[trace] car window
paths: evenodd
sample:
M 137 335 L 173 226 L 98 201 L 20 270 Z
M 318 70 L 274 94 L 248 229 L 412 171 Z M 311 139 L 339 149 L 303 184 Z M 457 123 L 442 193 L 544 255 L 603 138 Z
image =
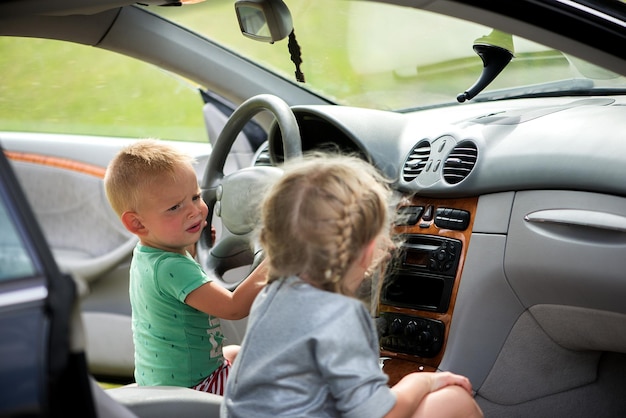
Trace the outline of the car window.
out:
M 0 72 L 2 79 L 0 86 L 0 131 L 40 132 L 139 138 L 144 137 L 202 142 L 208 141 L 202 115 L 202 99 L 196 86 L 157 67 L 116 53 L 87 46 L 52 40 L 11 37 L 2 37 L 0 41 Z M 63 105 L 59 106 L 61 97 Z
M 513 59 L 484 92 L 496 97 L 529 95 L 538 93 L 558 95 L 565 91 L 587 91 L 593 88 L 623 89 L 626 84 L 625 78 L 555 49 L 472 22 L 427 11 L 380 3 L 327 0 L 288 0 L 288 5 L 292 17 L 294 32 L 301 54 L 301 68 L 306 82 L 298 84 L 336 104 L 392 110 L 403 110 L 429 106 L 457 104 L 457 97 L 475 83 L 483 68 L 483 62 L 474 49 L 474 43 L 489 44 L 505 48 L 512 53 Z M 154 7 L 150 10 L 191 28 L 289 80 L 296 82 L 288 37 L 270 44 L 249 39 L 241 34 L 232 2 L 220 1 L 204 1 L 184 7 Z M 377 25 L 380 15 L 393 25 Z
M 36 271 L 23 242 L 10 217 L 4 200 L 0 200 L 0 281 L 19 278 L 34 275 Z

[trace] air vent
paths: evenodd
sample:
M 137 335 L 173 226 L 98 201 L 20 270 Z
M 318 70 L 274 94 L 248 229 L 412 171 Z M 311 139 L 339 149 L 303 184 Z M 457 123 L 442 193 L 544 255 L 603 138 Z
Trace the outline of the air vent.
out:
M 429 158 L 431 149 L 429 141 L 423 140 L 418 143 L 412 150 L 407 159 L 404 165 L 403 172 L 403 179 L 407 182 L 414 180 L 423 170 Z
M 271 166 L 273 165 L 271 161 L 268 142 L 265 142 L 258 148 L 255 154 L 253 161 L 253 166 Z
M 472 141 L 464 141 L 456 145 L 446 159 L 443 168 L 443 176 L 445 181 L 450 184 L 457 184 L 466 178 L 473 169 L 476 163 L 478 152 L 477 147 Z

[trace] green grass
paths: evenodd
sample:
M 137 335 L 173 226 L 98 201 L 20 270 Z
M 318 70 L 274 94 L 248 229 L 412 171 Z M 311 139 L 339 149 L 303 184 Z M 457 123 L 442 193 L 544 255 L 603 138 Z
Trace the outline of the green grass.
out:
M 59 41 L 28 38 L 0 37 L 0 130 L 130 137 L 155 137 L 166 139 L 204 142 L 208 140 L 202 114 L 202 100 L 196 86 L 156 67 L 112 52 L 88 46 Z M 229 31 L 231 37 L 241 38 L 235 16 L 232 0 L 210 1 L 211 14 L 195 5 L 182 8 L 152 8 L 150 10 L 174 17 L 179 21 L 200 27 L 204 24 L 216 32 Z M 287 57 L 285 44 L 280 56 Z M 249 44 L 254 41 L 244 39 Z
M 200 95 L 193 86 L 153 66 L 106 51 L 91 47 L 58 41 L 0 37 L 0 72 L 3 80 L 0 86 L 0 130 L 5 130 L 140 137 L 153 136 L 167 139 L 207 141 L 201 112 L 202 102 Z

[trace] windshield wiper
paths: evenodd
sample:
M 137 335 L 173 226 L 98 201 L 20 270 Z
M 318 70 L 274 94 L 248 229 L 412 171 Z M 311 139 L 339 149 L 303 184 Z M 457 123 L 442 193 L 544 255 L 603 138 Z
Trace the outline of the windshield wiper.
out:
M 475 98 L 475 102 L 484 102 L 498 100 L 526 98 L 550 97 L 567 96 L 594 96 L 623 94 L 626 90 L 622 88 L 595 87 L 595 84 L 593 80 L 582 78 L 577 78 L 532 85 L 522 86 L 514 88 L 495 90 L 484 93 Z

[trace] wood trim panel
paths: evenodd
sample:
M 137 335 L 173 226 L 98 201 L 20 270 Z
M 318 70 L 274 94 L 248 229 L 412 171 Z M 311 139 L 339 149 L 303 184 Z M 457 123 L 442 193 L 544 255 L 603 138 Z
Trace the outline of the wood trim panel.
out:
M 384 362 L 383 369 L 390 379 L 389 386 L 393 385 L 405 375 L 417 371 L 436 371 L 445 351 L 447 339 L 455 305 L 458 290 L 462 275 L 464 263 L 475 217 L 478 197 L 451 199 L 432 199 L 415 196 L 401 203 L 398 207 L 407 206 L 421 206 L 425 207 L 432 206 L 434 215 L 436 208 L 451 208 L 464 210 L 470 213 L 468 227 L 462 231 L 440 228 L 434 223 L 434 219 L 427 221 L 419 220 L 416 225 L 403 225 L 394 227 L 394 233 L 401 234 L 421 234 L 458 239 L 462 244 L 458 267 L 454 281 L 449 306 L 446 312 L 434 312 L 388 305 L 381 302 L 378 307 L 379 312 L 389 312 L 442 321 L 445 327 L 444 338 L 441 350 L 435 357 L 429 358 L 386 350 L 380 352 L 381 357 L 390 357 Z

